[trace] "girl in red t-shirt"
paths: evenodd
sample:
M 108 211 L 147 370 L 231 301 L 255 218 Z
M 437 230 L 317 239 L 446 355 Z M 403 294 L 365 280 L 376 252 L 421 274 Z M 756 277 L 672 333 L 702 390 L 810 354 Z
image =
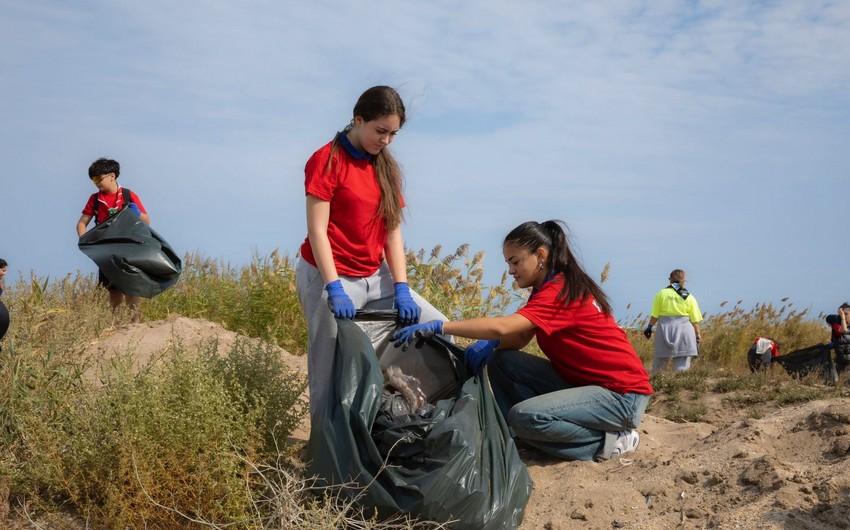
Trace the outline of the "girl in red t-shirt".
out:
M 296 273 L 297 292 L 308 323 L 308 378 L 311 418 L 325 406 L 325 397 L 331 380 L 336 338 L 336 318 L 353 318 L 357 309 L 372 303 L 371 307 L 384 309 L 397 308 L 402 323 L 417 323 L 422 316 L 428 320 L 446 318 L 407 286 L 405 255 L 401 232 L 403 201 L 401 170 L 387 148 L 405 122 L 405 109 L 399 94 L 389 86 L 376 86 L 365 91 L 354 106 L 351 123 L 331 141 L 312 155 L 305 167 L 307 235 L 300 249 L 301 258 Z
M 413 342 L 422 333 L 438 333 L 481 339 L 465 350 L 465 361 L 471 372 L 476 373 L 489 362 L 488 376 L 499 406 L 516 437 L 546 453 L 567 460 L 606 460 L 636 449 L 639 442 L 638 427 L 653 390 L 643 364 L 612 316 L 607 296 L 580 266 L 568 243 L 566 234 L 559 221 L 525 222 L 507 234 L 503 244 L 503 253 L 511 274 L 520 288 L 533 288 L 528 302 L 513 315 L 451 322 L 439 320 L 406 327 L 393 334 L 397 344 Z M 519 351 L 534 337 L 546 358 Z

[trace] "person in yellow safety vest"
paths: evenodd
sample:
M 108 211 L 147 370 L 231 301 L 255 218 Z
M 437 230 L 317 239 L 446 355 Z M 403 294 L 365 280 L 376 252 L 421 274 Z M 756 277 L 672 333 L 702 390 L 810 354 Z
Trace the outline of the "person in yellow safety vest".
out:
M 678 372 L 687 371 L 690 367 L 691 359 L 698 355 L 698 345 L 701 340 L 699 322 L 703 320 L 696 298 L 685 289 L 686 275 L 685 270 L 675 269 L 670 273 L 668 286 L 661 290 L 655 295 L 648 325 L 643 333 L 648 340 L 652 337 L 653 327 L 657 322 L 654 345 L 654 356 L 649 372 L 653 374 L 663 370 L 672 358 L 673 369 Z

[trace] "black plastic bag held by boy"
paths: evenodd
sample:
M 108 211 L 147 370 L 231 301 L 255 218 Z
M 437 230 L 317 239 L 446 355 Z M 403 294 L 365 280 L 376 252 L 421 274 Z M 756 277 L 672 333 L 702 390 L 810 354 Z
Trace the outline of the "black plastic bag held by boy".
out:
M 167 242 L 127 207 L 80 236 L 78 246 L 81 251 L 94 261 L 110 284 L 125 294 L 150 298 L 159 294 L 172 286 L 177 282 L 182 269 L 182 262 Z
M 456 521 L 448 526 L 453 529 L 512 529 L 520 524 L 532 487 L 530 476 L 518 453 L 486 380 L 468 378 L 462 360 L 463 350 L 439 336 L 424 339 L 421 347 L 402 350 L 393 347 L 388 335 L 395 328 L 393 311 L 358 311 L 357 321 L 338 319 L 337 349 L 334 364 L 333 381 L 324 410 L 318 412 L 312 425 L 308 449 L 308 474 L 318 476 L 328 484 L 356 483 L 362 487 L 346 490 L 367 513 L 385 517 L 402 513 L 437 522 Z M 381 405 L 387 398 L 383 370 L 395 365 L 405 374 L 418 380 L 428 403 L 416 413 L 400 420 Z

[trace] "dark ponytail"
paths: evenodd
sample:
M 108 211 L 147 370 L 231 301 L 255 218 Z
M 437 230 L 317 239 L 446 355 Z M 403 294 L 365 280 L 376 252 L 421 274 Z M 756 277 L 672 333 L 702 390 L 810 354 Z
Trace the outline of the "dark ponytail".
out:
M 579 301 L 591 295 L 603 312 L 610 315 L 612 310 L 606 294 L 583 269 L 573 253 L 568 242 L 566 225 L 563 221 L 555 220 L 550 220 L 542 223 L 531 221 L 523 223 L 514 229 L 505 237 L 504 244 L 511 244 L 527 250 L 532 253 L 542 247 L 547 249 L 549 253 L 547 265 L 552 275 L 563 273 L 565 280 L 558 298 L 566 305 L 574 301 Z

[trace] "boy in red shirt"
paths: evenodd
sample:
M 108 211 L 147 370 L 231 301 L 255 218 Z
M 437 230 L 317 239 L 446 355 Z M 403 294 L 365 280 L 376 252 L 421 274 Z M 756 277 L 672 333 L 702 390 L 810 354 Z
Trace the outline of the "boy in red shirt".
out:
M 125 205 L 125 191 L 117 182 L 120 172 L 120 166 L 117 161 L 104 158 L 100 158 L 91 164 L 88 171 L 89 177 L 98 189 L 97 193 L 91 195 L 86 203 L 76 227 L 77 233 L 80 238 L 87 230 L 88 225 L 93 218 L 96 225 L 104 221 L 122 209 Z M 140 297 L 125 294 L 110 284 L 109 280 L 99 270 L 99 283 L 108 289 L 113 314 L 124 301 L 132 311 L 132 322 L 138 322 L 140 318 Z M 127 207 L 139 216 L 143 222 L 150 225 L 150 219 L 142 203 L 136 194 L 130 190 L 126 190 L 130 201 Z

